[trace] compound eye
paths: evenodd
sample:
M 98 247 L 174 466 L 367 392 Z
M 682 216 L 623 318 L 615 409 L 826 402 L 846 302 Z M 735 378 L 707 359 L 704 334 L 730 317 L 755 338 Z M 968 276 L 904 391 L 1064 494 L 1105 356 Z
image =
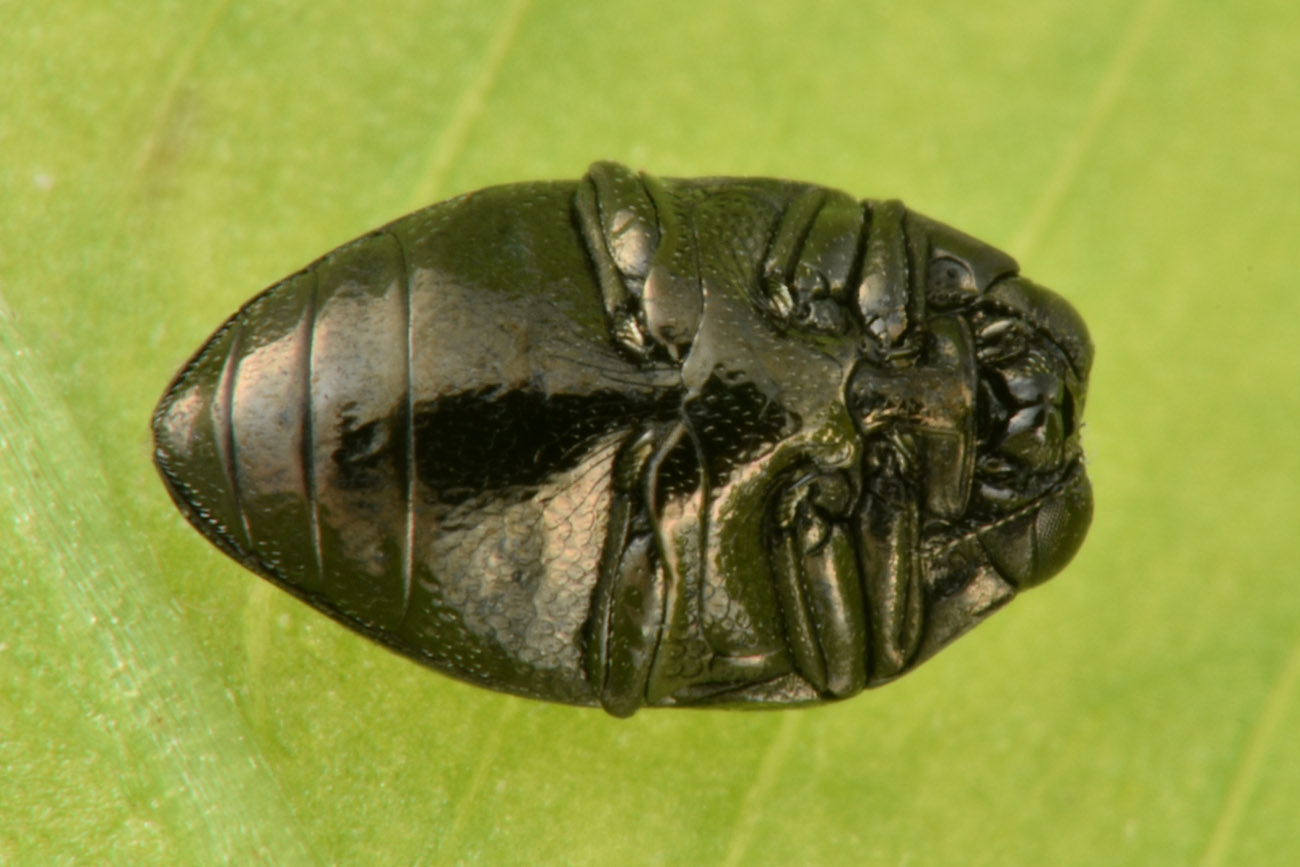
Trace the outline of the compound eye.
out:
M 1063 568 L 1078 549 L 1090 523 L 1093 509 L 1091 489 L 1085 475 L 1080 473 L 1042 502 L 1039 508 L 1019 515 L 990 529 L 980 537 L 981 543 L 1001 575 L 1020 590 L 1042 583 Z
M 942 256 L 930 261 L 927 274 L 927 289 L 939 292 L 959 290 L 974 292 L 977 288 L 972 271 L 966 264 L 952 257 Z

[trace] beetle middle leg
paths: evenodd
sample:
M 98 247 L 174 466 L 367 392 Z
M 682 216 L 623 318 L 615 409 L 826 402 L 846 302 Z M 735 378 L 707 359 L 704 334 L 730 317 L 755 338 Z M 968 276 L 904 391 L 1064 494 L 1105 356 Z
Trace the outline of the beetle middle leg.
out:
M 848 282 L 854 267 L 864 223 L 864 206 L 843 193 L 814 187 L 803 192 L 786 209 L 768 247 L 759 284 L 759 297 L 770 313 L 780 320 L 822 333 L 841 334 L 848 330 Z
M 823 696 L 843 698 L 902 673 L 914 659 L 923 634 L 923 584 L 919 571 L 919 509 L 916 492 L 909 481 L 908 444 L 881 438 L 868 450 L 864 470 L 866 490 L 857 504 L 847 472 L 807 470 L 784 489 L 775 502 L 769 548 L 774 580 L 789 648 L 797 671 Z

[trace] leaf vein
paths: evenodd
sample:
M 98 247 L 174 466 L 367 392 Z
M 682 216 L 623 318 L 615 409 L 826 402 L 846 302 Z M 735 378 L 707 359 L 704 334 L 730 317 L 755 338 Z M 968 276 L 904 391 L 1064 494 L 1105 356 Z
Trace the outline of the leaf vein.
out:
M 1276 740 L 1282 720 L 1300 681 L 1300 641 L 1296 641 L 1280 671 L 1261 710 L 1260 716 L 1242 754 L 1241 760 L 1214 825 L 1201 861 L 1202 867 L 1212 867 L 1224 863 L 1224 858 L 1241 824 L 1247 802 L 1263 771 L 1268 753 Z
M 797 712 L 785 711 L 782 716 L 780 723 L 759 764 L 758 770 L 744 797 L 723 858 L 721 862 L 725 867 L 732 867 L 743 863 L 761 818 L 764 804 L 779 778 L 780 772 L 796 739 L 802 715 Z
M 513 0 L 506 10 L 486 50 L 483 62 L 475 79 L 462 95 L 430 158 L 429 163 L 419 183 L 413 185 L 416 199 L 411 202 L 410 208 L 420 207 L 438 196 L 450 165 L 463 149 L 470 130 L 482 112 L 486 96 L 497 79 L 509 51 L 513 44 L 530 0 Z
M 1118 94 L 1129 78 L 1135 62 L 1148 40 L 1166 0 L 1147 0 L 1133 15 L 1105 71 L 1093 92 L 1081 126 L 1067 145 L 1021 229 L 1017 232 L 1011 246 L 1018 256 L 1026 256 L 1039 240 L 1044 230 L 1055 217 L 1066 194 L 1078 173 L 1082 161 L 1097 139 L 1102 126 L 1113 110 Z

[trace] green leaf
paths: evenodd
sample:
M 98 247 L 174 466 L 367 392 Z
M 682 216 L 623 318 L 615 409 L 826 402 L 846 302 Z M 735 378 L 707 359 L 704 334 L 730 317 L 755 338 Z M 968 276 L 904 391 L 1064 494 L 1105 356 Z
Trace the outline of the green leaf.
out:
M 1300 355 L 1294 333 L 1300 310 L 1291 261 L 1300 239 L 1300 93 L 1294 74 L 1300 7 L 1280 0 L 1230 6 L 1190 0 L 1013 3 L 482 2 L 280 3 L 0 3 L 0 530 L 0 863 L 182 863 L 1285 864 L 1300 844 L 1294 812 L 1300 800 L 1300 448 Z M 1014 252 L 1028 274 L 1068 296 L 1086 316 L 1099 348 L 1085 430 L 1098 506 L 1091 538 L 1069 569 L 903 681 L 838 706 L 786 713 L 642 712 L 629 721 L 491 694 L 431 674 L 338 627 L 235 566 L 184 525 L 152 471 L 147 416 L 172 372 L 214 327 L 257 290 L 347 239 L 429 201 L 495 182 L 580 175 L 595 158 L 618 159 L 663 175 L 756 174 L 796 177 L 907 203 Z

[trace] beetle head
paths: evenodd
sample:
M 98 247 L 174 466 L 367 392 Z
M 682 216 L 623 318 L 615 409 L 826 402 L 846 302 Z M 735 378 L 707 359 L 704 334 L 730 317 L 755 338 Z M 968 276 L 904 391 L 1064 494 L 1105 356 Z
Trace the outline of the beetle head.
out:
M 1080 546 L 1092 515 L 1091 491 L 1083 470 L 1079 434 L 1093 347 L 1080 317 L 1061 297 L 1005 270 L 1015 264 L 1002 254 L 935 223 L 926 301 L 930 309 L 916 356 L 903 365 L 883 365 L 869 357 L 860 361 L 850 378 L 847 400 L 866 440 L 893 442 L 932 545 L 967 536 L 979 539 L 988 560 L 1007 583 L 1022 589 L 1042 582 L 1060 570 Z
M 971 514 L 989 528 L 981 538 L 987 552 L 1003 577 L 1022 589 L 1040 583 L 1060 570 L 1080 546 L 1092 516 L 1092 495 L 1083 469 L 1080 430 L 1093 351 L 1086 328 L 1076 311 L 1059 296 L 1018 276 L 1000 280 L 971 312 L 979 374 L 976 408 L 978 452 L 972 487 Z

